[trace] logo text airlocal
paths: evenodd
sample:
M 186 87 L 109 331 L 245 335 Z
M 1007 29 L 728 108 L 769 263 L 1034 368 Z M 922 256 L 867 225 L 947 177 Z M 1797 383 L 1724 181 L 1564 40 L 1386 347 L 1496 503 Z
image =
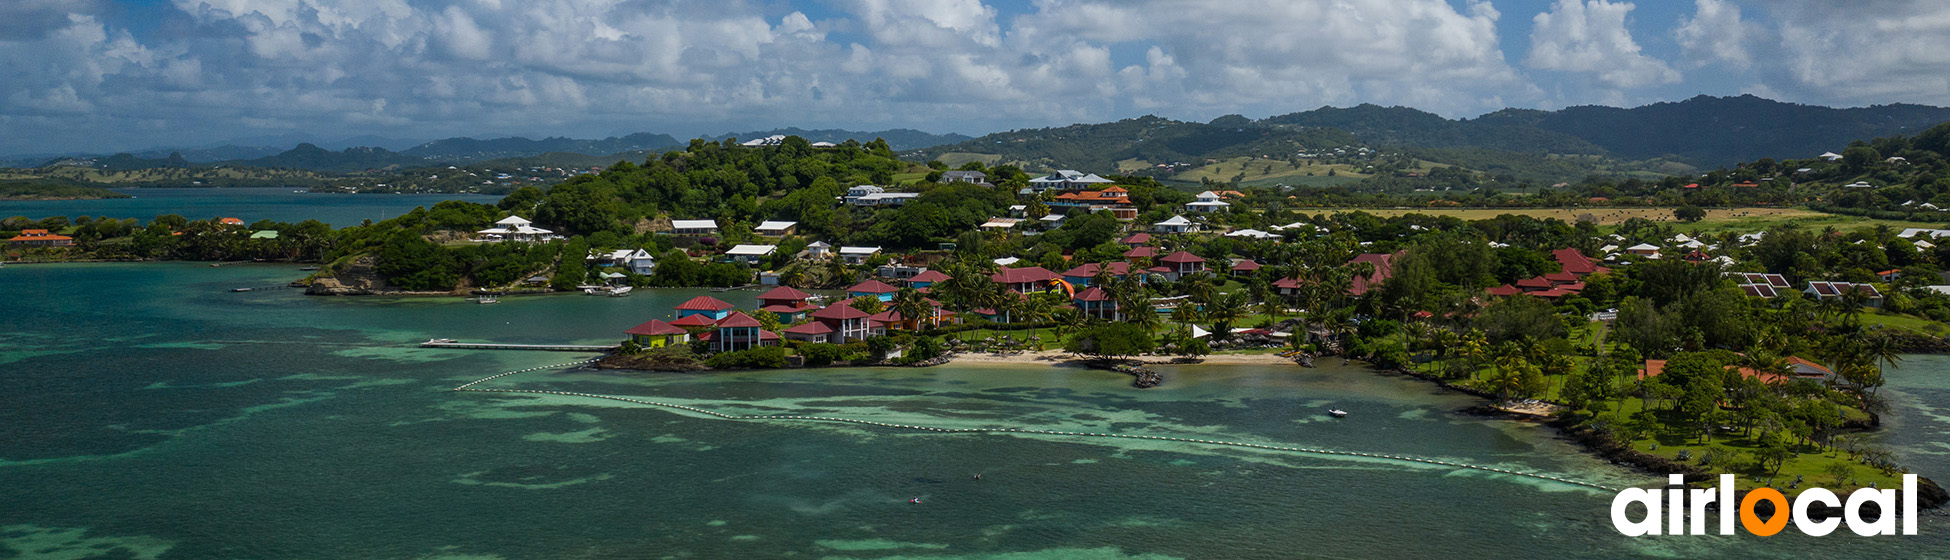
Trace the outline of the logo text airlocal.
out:
M 1759 536 L 1771 536 L 1783 530 L 1791 520 L 1801 532 L 1813 536 L 1823 536 L 1832 532 L 1845 521 L 1850 530 L 1861 536 L 1897 535 L 1895 510 L 1898 500 L 1897 490 L 1858 489 L 1843 501 L 1831 491 L 1821 488 L 1803 490 L 1791 506 L 1783 494 L 1771 488 L 1761 488 L 1749 491 L 1736 507 L 1729 506 L 1734 500 L 1735 475 L 1721 474 L 1718 488 L 1692 489 L 1659 489 L 1629 488 L 1618 493 L 1611 506 L 1611 520 L 1616 530 L 1627 536 L 1662 535 L 1661 512 L 1666 519 L 1664 535 L 1706 535 L 1707 505 L 1718 503 L 1718 535 L 1734 535 L 1736 515 L 1746 531 Z M 1902 494 L 1902 535 L 1917 535 L 1916 474 L 1904 474 Z M 1808 509 L 1815 505 L 1842 508 L 1844 515 L 1817 522 L 1810 518 Z M 1763 500 L 1774 504 L 1774 515 L 1769 519 L 1762 521 L 1754 509 Z M 1635 521 L 1628 518 L 1627 507 L 1635 502 L 1646 508 L 1644 520 Z M 1877 504 L 1881 513 L 1874 521 L 1863 519 L 1861 507 L 1869 503 Z M 1684 485 L 1683 475 L 1670 475 L 1671 485 Z M 1690 523 L 1684 523 L 1689 512 Z

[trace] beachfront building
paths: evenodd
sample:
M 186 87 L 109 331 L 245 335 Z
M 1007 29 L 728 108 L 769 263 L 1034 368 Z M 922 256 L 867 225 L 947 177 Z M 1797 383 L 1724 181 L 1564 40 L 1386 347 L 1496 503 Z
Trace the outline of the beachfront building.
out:
M 1028 181 L 1029 185 L 1025 190 L 1026 193 L 1040 193 L 1051 190 L 1060 191 L 1082 190 L 1113 183 L 1114 182 L 1094 174 L 1087 174 L 1073 170 L 1057 170 L 1046 176 L 1033 178 Z
M 1103 320 L 1120 322 L 1125 320 L 1125 316 L 1118 307 L 1118 303 L 1103 288 L 1094 286 L 1078 291 L 1072 298 L 1072 302 L 1081 314 L 1087 317 Z
M 781 286 L 760 294 L 757 298 L 759 310 L 773 313 L 783 323 L 797 322 L 816 308 L 811 302 L 813 296 L 805 292 L 789 287 Z
M 847 301 L 841 301 L 812 313 L 813 321 L 823 324 L 829 331 L 828 342 L 841 343 L 862 339 L 872 336 L 886 334 L 884 325 L 871 320 L 870 314 L 850 306 Z
M 46 229 L 23 229 L 19 234 L 7 240 L 10 246 L 23 247 L 65 247 L 73 245 L 72 237 L 55 234 Z
M 774 237 L 779 237 L 791 234 L 796 227 L 797 221 L 764 221 L 754 228 L 754 232 L 761 236 Z
M 603 255 L 600 259 L 604 264 L 620 267 L 639 275 L 649 275 L 654 272 L 655 258 L 648 251 L 641 249 L 621 249 Z
M 763 346 L 776 346 L 779 342 L 779 336 L 763 329 L 760 322 L 741 312 L 732 312 L 726 317 L 718 321 L 712 331 L 700 336 L 700 340 L 707 341 L 714 352 L 726 352 L 747 350 Z
M 924 270 L 919 273 L 906 279 L 909 286 L 919 290 L 926 290 L 938 283 L 950 280 L 953 278 L 941 272 L 932 270 Z
M 714 219 L 704 219 L 700 220 L 672 220 L 671 234 L 680 235 L 710 235 L 718 233 L 718 225 Z
M 1059 275 L 1039 266 L 1030 266 L 1017 268 L 1003 267 L 990 276 L 992 281 L 1001 284 L 1010 291 L 1022 294 L 1049 290 L 1051 281 L 1061 279 Z
M 735 306 L 727 302 L 708 296 L 698 296 L 675 307 L 676 314 L 680 320 L 693 316 L 700 316 L 707 317 L 712 323 L 727 316 Z
M 477 231 L 482 241 L 500 241 L 539 242 L 558 237 L 554 235 L 553 231 L 541 228 L 533 227 L 532 222 L 518 216 L 510 216 L 496 222 L 494 227 Z
M 777 249 L 777 245 L 760 245 L 740 244 L 727 251 L 725 255 L 734 261 L 749 265 L 758 263 L 774 254 Z
M 654 319 L 625 331 L 631 341 L 645 348 L 657 348 L 688 343 L 689 339 L 689 332 L 681 328 L 660 320 Z
M 1187 204 L 1186 207 L 1188 211 L 1206 213 L 1220 211 L 1228 209 L 1231 204 L 1221 200 L 1221 195 L 1212 191 L 1207 191 L 1197 194 L 1195 201 Z
M 1865 306 L 1877 308 L 1882 306 L 1883 297 L 1873 285 L 1864 283 L 1855 283 L 1835 281 L 1810 281 L 1804 292 L 1820 300 L 1845 299 L 1850 292 L 1855 292 L 1862 297 L 1862 301 Z
M 1076 288 L 1082 288 L 1091 286 L 1092 279 L 1107 269 L 1109 276 L 1115 279 L 1120 279 L 1130 274 L 1131 266 L 1130 262 L 1112 262 L 1103 264 L 1095 263 L 1087 263 L 1073 268 L 1062 273 L 1063 279 Z

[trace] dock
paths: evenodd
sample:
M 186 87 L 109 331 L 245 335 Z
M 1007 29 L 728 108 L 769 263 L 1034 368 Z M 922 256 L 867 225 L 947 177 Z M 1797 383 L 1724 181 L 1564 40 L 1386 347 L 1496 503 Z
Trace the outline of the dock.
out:
M 618 346 L 604 345 L 529 344 L 487 343 L 467 343 L 459 342 L 449 339 L 437 339 L 424 342 L 418 346 L 425 348 L 436 348 L 490 350 L 550 351 L 565 352 L 606 352 L 615 350 Z

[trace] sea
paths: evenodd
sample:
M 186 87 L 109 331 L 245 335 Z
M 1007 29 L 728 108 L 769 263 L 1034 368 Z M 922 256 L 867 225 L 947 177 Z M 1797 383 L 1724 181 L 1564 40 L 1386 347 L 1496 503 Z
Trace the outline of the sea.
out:
M 459 298 L 317 297 L 279 286 L 305 274 L 294 265 L 177 263 L 10 264 L 0 269 L 0 559 L 405 559 L 808 558 L 836 559 L 1493 558 L 1950 558 L 1950 516 L 1926 511 L 1917 536 L 1781 535 L 1623 537 L 1610 526 L 1611 491 L 1541 478 L 1423 462 L 1441 461 L 1612 487 L 1659 484 L 1660 479 L 1597 459 L 1536 424 L 1468 415 L 1479 399 L 1353 365 L 1164 367 L 1164 385 L 1139 391 L 1126 375 L 1043 364 L 677 373 L 624 372 L 558 366 L 594 358 L 590 353 L 420 348 L 429 339 L 538 344 L 606 344 L 690 297 L 708 295 L 749 307 L 755 292 L 644 288 L 623 299 L 579 295 L 511 296 L 489 306 Z M 1950 482 L 1950 356 L 1909 356 L 1890 373 L 1885 428 L 1871 436 L 1923 475 Z M 959 433 L 819 420 L 727 419 L 701 411 L 732 415 L 816 416 L 920 427 L 1006 429 L 1161 437 L 1392 456 L 1396 459 L 1164 440 L 1016 432 Z M 614 396 L 454 391 L 457 386 L 511 372 L 469 387 Z
M 293 223 L 314 218 L 337 227 L 355 226 L 368 219 L 375 222 L 399 216 L 417 207 L 429 207 L 443 200 L 461 200 L 490 204 L 498 202 L 502 196 L 461 194 L 358 194 L 310 193 L 301 188 L 255 187 L 251 188 L 133 188 L 111 189 L 135 197 L 124 199 L 67 200 L 36 201 L 0 200 L 0 218 L 19 216 L 35 219 L 57 216 L 73 218 L 82 215 L 147 221 L 163 214 L 177 214 L 193 220 L 235 216 L 250 224 L 264 219 Z

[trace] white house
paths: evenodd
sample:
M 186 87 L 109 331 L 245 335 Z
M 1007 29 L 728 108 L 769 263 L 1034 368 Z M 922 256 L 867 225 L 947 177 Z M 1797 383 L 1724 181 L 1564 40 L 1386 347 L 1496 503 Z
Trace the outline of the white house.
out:
M 1841 160 L 1845 156 L 1832 152 L 1826 152 L 1817 157 L 1831 162 Z
M 764 236 L 769 236 L 774 237 L 787 235 L 792 232 L 797 222 L 793 221 L 764 221 L 754 228 L 755 233 Z
M 1933 238 L 1950 237 L 1950 230 L 1919 228 L 1906 228 L 1896 235 L 1898 237 L 1908 239 L 1914 238 L 1920 235 L 1926 238 Z
M 715 220 L 706 219 L 704 220 L 673 220 L 671 233 L 681 235 L 703 235 L 714 234 L 718 232 L 718 225 Z
M 741 244 L 736 246 L 724 253 L 735 261 L 747 264 L 755 264 L 760 260 L 775 253 L 777 245 L 759 245 Z
M 510 216 L 496 222 L 494 227 L 477 231 L 484 241 L 545 241 L 554 237 L 552 230 L 533 227 L 532 222 L 517 216 Z
M 1067 217 L 1063 214 L 1049 214 L 1039 219 L 1040 223 L 1047 228 L 1053 229 L 1060 226 Z
M 828 257 L 832 252 L 832 245 L 822 241 L 816 241 L 806 246 L 806 252 L 808 257 L 816 259 Z
M 740 142 L 742 146 L 750 147 L 779 146 L 787 136 L 781 135 L 773 135 L 765 138 L 755 139 L 743 142 Z
M 1249 229 L 1241 229 L 1226 233 L 1225 236 L 1232 237 L 1260 239 L 1270 239 L 1279 237 L 1278 235 L 1263 231 L 1247 228 Z
M 1056 190 L 1061 191 L 1086 189 L 1096 185 L 1107 184 L 1114 182 L 1094 174 L 1086 174 L 1073 170 L 1057 170 L 1046 176 L 1030 179 L 1026 190 L 1032 193 L 1039 193 L 1050 190 Z
M 611 252 L 603 258 L 610 263 L 626 269 L 635 274 L 644 275 L 652 274 L 655 264 L 655 259 L 648 251 L 641 249 L 624 249 Z
M 1200 226 L 1181 215 L 1176 215 L 1171 218 L 1153 225 L 1154 231 L 1160 233 L 1184 233 L 1197 232 Z
M 1860 188 L 1873 188 L 1873 185 L 1864 181 L 1856 181 L 1843 186 L 1845 188 L 1849 188 L 1853 189 Z
M 1643 243 L 1626 248 L 1626 252 L 1635 255 L 1656 259 L 1660 257 L 1660 248 L 1650 244 Z
M 838 253 L 841 259 L 848 264 L 861 264 L 865 262 L 874 255 L 880 253 L 881 247 L 865 247 L 843 246 L 839 248 Z
M 1197 195 L 1194 202 L 1187 204 L 1187 209 L 1196 212 L 1211 212 L 1224 210 L 1230 206 L 1230 204 L 1221 200 L 1222 197 L 1213 191 L 1206 191 Z
M 918 197 L 921 193 L 893 192 L 881 192 L 868 194 L 855 198 L 849 198 L 847 203 L 858 206 L 897 206 L 902 205 Z
M 1012 228 L 1019 224 L 1022 220 L 1014 218 L 1009 218 L 991 217 L 988 221 L 978 226 L 982 230 L 1004 230 Z

